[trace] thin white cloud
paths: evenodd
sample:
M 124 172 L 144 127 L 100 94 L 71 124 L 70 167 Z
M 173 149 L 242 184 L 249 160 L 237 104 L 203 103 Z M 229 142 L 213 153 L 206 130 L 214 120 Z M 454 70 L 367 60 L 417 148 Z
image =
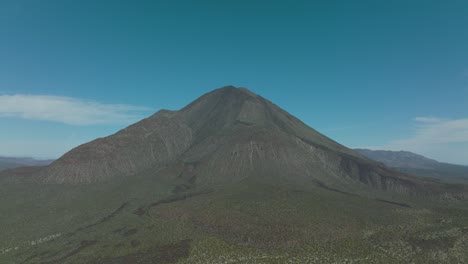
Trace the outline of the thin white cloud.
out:
M 376 149 L 399 150 L 407 150 L 438 159 L 439 160 L 453 163 L 468 164 L 468 118 L 454 119 L 445 119 L 434 117 L 418 117 L 414 119 L 415 123 L 413 134 L 405 138 L 392 141 L 382 146 L 374 146 L 368 148 Z
M 33 95 L 26 95 L 18 94 L 16 95 L 0 95 L 0 117 L 13 117 L 25 119 L 59 122 L 71 125 L 119 124 L 127 124 L 136 121 L 141 118 L 143 113 L 152 110 L 144 107 L 121 104 L 105 104 L 93 101 L 61 96 Z
M 427 123 L 434 123 L 442 121 L 442 119 L 434 117 L 417 117 L 413 120 L 420 122 Z
M 414 145 L 417 144 L 451 143 L 464 142 L 468 142 L 468 118 L 462 119 L 443 119 L 431 117 L 419 117 L 414 119 L 417 123 L 416 122 L 415 133 L 411 138 L 396 141 L 397 143 Z

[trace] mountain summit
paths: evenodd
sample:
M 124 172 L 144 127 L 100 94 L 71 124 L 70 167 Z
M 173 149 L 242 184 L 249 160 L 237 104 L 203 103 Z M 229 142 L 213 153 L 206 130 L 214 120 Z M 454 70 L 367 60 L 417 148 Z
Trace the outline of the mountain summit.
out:
M 263 182 L 277 182 L 302 186 L 315 185 L 327 186 L 327 188 L 354 189 L 365 187 L 409 193 L 421 188 L 424 183 L 387 169 L 379 164 L 365 158 L 321 134 L 266 99 L 244 88 L 228 86 L 207 93 L 178 111 L 163 110 L 106 138 L 101 138 L 75 148 L 46 168 L 41 173 L 41 180 L 47 182 L 77 184 L 103 181 L 117 177 L 127 177 L 143 173 L 170 180 L 183 179 L 198 187 L 215 187 L 238 182 L 248 178 Z

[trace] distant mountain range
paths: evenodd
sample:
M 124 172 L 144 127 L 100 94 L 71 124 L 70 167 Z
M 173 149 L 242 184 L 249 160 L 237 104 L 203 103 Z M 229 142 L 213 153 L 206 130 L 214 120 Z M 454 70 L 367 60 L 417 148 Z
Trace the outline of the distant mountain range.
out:
M 383 163 L 387 166 L 398 170 L 402 172 L 424 177 L 432 178 L 449 182 L 458 183 L 468 183 L 468 166 L 458 165 L 440 162 L 408 151 L 393 151 L 379 150 L 359 149 L 355 149 L 355 151 L 368 158 Z
M 54 160 L 50 159 L 46 160 L 41 160 L 28 157 L 8 157 L 0 156 L 0 170 L 9 169 L 26 166 L 43 166 L 48 165 L 54 161 Z

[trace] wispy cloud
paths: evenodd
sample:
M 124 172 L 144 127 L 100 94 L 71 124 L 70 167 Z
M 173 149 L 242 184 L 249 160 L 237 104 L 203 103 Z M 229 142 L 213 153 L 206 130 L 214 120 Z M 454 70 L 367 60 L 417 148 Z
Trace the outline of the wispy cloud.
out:
M 442 119 L 434 117 L 417 117 L 413 120 L 424 123 L 435 123 L 443 121 Z
M 444 119 L 432 117 L 417 117 L 415 119 L 416 123 L 414 135 L 409 138 L 395 141 L 395 143 L 398 143 L 402 145 L 413 145 L 443 143 L 447 143 L 468 142 L 468 118 L 460 119 Z
M 119 124 L 127 124 L 138 120 L 143 117 L 143 113 L 148 113 L 151 109 L 144 107 L 122 104 L 106 104 L 93 101 L 69 97 L 40 95 L 26 95 L 19 94 L 15 95 L 0 95 L 0 117 L 15 117 L 25 119 L 50 121 L 63 123 L 71 125 Z
M 407 150 L 432 157 L 442 161 L 464 164 L 468 164 L 468 136 L 468 118 L 454 119 L 446 119 L 434 117 L 418 117 L 414 119 L 414 126 L 413 133 L 406 138 L 395 140 L 381 146 L 373 146 L 368 148 L 377 149 L 400 150 Z

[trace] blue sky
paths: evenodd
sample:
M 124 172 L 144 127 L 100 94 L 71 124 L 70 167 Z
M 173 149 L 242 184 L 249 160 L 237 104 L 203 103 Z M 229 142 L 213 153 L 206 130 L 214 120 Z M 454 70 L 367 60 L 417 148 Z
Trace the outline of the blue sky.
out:
M 0 0 L 0 155 L 23 155 L 46 158 L 59 156 L 73 147 L 98 137 L 106 136 L 160 109 L 179 109 L 205 92 L 228 84 L 246 87 L 276 103 L 311 126 L 346 146 L 413 151 L 443 161 L 468 165 L 468 29 L 468 1 L 445 1 L 420 0 L 372 1 L 168 1 Z

